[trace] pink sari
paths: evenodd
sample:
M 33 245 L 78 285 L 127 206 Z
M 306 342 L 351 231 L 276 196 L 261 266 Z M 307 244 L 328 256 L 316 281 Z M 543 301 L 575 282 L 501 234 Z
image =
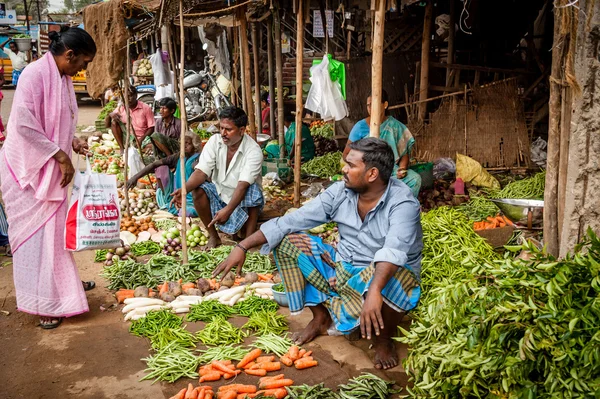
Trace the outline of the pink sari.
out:
M 9 234 L 13 255 L 13 267 L 18 309 L 25 312 L 50 317 L 68 317 L 89 311 L 84 290 L 72 254 L 64 250 L 64 233 L 67 205 L 67 188 L 60 188 L 61 171 L 53 156 L 61 149 L 70 155 L 76 124 L 77 103 L 70 77 L 60 75 L 53 56 L 48 52 L 43 58 L 24 69 L 16 91 L 7 128 L 7 138 L 0 155 L 0 172 L 1 186 L 9 227 Z

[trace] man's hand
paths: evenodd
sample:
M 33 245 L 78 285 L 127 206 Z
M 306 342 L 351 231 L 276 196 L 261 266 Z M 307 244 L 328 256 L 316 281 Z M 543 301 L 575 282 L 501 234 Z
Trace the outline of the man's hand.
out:
M 117 122 L 121 122 L 121 120 L 119 114 L 114 112 L 110 114 L 109 115 L 112 121 Z
M 397 178 L 399 179 L 403 179 L 407 174 L 407 170 L 405 169 L 398 169 L 397 172 Z
M 380 329 L 384 328 L 382 313 L 381 311 L 383 303 L 383 298 L 382 293 L 374 289 L 370 289 L 367 294 L 360 317 L 360 328 L 362 337 L 370 340 L 373 332 L 378 336 L 380 335 Z
M 126 186 L 128 190 L 130 190 L 134 188 L 137 184 L 137 180 L 133 178 L 132 178 L 128 180 L 127 179 Z
M 78 154 L 83 155 L 90 155 L 88 143 L 84 140 L 82 140 L 78 138 L 74 138 L 72 144 L 73 151 Z
M 221 263 L 218 266 L 213 272 L 212 277 L 214 278 L 221 274 L 223 279 L 235 265 L 236 269 L 236 276 L 240 276 L 242 267 L 246 259 L 246 253 L 242 249 L 238 247 L 234 247 L 229 256 Z
M 215 224 L 224 224 L 228 221 L 230 216 L 231 216 L 232 212 L 227 206 L 216 213 L 213 219 L 206 228 L 209 228 Z
M 170 203 L 171 204 L 175 204 L 177 208 L 181 208 L 182 202 L 182 190 L 181 188 L 176 190 L 171 194 L 171 197 L 173 197 Z
M 59 164 L 60 169 L 62 174 L 62 178 L 61 179 L 60 184 L 62 188 L 66 187 L 71 181 L 75 173 L 75 170 L 70 159 L 64 151 L 60 150 L 54 157 Z

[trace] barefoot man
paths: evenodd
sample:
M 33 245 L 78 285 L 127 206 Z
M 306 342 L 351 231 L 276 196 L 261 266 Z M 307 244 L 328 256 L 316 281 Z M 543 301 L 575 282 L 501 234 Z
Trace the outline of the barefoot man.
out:
M 262 225 L 260 230 L 237 245 L 226 260 L 215 270 L 214 275 L 225 274 L 235 267 L 239 275 L 248 249 L 265 244 L 263 252 L 272 251 L 286 287 L 286 294 L 292 314 L 301 311 L 306 305 L 312 312 L 313 318 L 306 328 L 294 336 L 296 344 L 303 344 L 326 332 L 332 322 L 339 331 L 348 334 L 359 328 L 363 338 L 374 339 L 375 367 L 379 369 L 393 368 L 399 363 L 392 339 L 404 314 L 416 306 L 420 296 L 419 280 L 421 264 L 422 234 L 419 203 L 405 184 L 396 179 L 390 179 L 394 165 L 394 153 L 385 141 L 373 137 L 352 143 L 343 171 L 344 182 L 335 183 L 323 193 L 295 212 Z M 337 222 L 340 234 L 340 242 L 336 250 L 318 238 L 301 232 L 331 221 Z
M 187 192 L 193 192 L 194 207 L 210 235 L 207 247 L 213 248 L 221 244 L 216 227 L 223 233 L 234 235 L 241 230 L 242 235 L 249 236 L 256 231 L 259 213 L 265 203 L 262 191 L 262 169 L 263 155 L 260 146 L 250 137 L 245 134 L 248 117 L 242 109 L 235 107 L 224 107 L 219 114 L 220 134 L 213 135 L 203 148 L 198 164 L 186 184 Z M 174 202 L 181 208 L 181 188 L 172 193 Z

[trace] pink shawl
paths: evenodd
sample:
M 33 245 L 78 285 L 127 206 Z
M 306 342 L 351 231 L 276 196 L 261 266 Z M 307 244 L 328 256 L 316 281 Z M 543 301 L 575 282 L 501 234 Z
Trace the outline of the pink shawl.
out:
M 2 151 L 11 174 L 21 190 L 31 189 L 34 197 L 39 203 L 26 217 L 24 214 L 10 221 L 11 244 L 15 248 L 42 227 L 47 220 L 53 216 L 66 199 L 67 188 L 60 188 L 60 182 L 62 175 L 58 164 L 52 157 L 61 149 L 70 156 L 76 123 L 77 104 L 71 80 L 69 76 L 61 77 L 53 56 L 49 53 L 30 65 L 21 74 L 12 105 L 11 114 L 7 128 L 7 137 Z

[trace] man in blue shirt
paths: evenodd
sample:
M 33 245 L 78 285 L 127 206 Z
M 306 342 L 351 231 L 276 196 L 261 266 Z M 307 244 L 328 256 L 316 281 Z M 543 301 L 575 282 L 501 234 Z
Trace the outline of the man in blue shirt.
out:
M 399 363 L 392 338 L 404 314 L 416 306 L 420 296 L 420 279 L 422 240 L 419 204 L 406 184 L 396 179 L 390 179 L 394 165 L 394 153 L 385 141 L 374 138 L 366 138 L 351 144 L 343 171 L 344 182 L 335 183 L 320 195 L 295 212 L 265 223 L 261 229 L 237 245 L 226 260 L 215 270 L 214 275 L 229 272 L 234 266 L 239 274 L 248 249 L 265 244 L 263 252 L 272 251 L 286 287 L 286 294 L 292 314 L 300 312 L 306 305 L 313 312 L 313 319 L 304 330 L 294 335 L 294 341 L 301 345 L 326 332 L 333 323 L 339 331 L 348 334 L 360 327 L 362 338 L 374 339 L 375 367 L 381 369 L 393 368 Z M 301 232 L 331 221 L 338 223 L 340 242 L 336 250 L 319 239 Z

